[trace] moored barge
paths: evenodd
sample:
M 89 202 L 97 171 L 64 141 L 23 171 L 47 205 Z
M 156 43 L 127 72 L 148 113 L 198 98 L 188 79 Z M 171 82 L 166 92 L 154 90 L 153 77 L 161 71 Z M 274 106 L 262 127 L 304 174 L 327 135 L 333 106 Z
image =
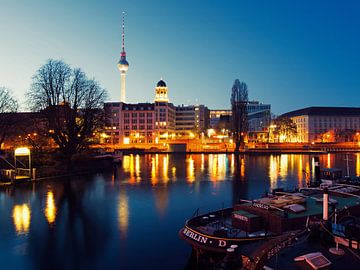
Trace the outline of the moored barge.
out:
M 240 250 L 242 246 L 258 242 L 265 242 L 280 236 L 300 233 L 308 227 L 309 223 L 325 219 L 332 215 L 336 209 L 338 217 L 346 215 L 360 215 L 360 187 L 345 185 L 335 185 L 325 189 L 315 188 L 307 188 L 301 189 L 295 192 L 286 192 L 280 191 L 269 194 L 265 197 L 250 201 L 243 200 L 236 204 L 232 207 L 196 216 L 186 221 L 185 225 L 179 232 L 179 237 L 192 246 L 196 251 L 205 252 L 212 252 L 225 254 L 235 249 Z

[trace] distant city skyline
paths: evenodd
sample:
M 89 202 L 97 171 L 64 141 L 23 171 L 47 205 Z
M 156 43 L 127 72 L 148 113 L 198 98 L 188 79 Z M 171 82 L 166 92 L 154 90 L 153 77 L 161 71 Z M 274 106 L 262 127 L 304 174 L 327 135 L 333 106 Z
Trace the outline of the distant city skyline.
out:
M 120 101 L 120 75 L 117 66 L 121 51 L 121 22 L 122 12 L 126 12 L 126 47 L 127 59 L 131 65 L 126 78 L 126 93 L 127 103 L 153 102 L 156 84 L 162 76 L 169 89 L 169 101 L 178 104 L 203 104 L 212 109 L 230 109 L 231 86 L 236 78 L 247 83 L 249 91 L 249 99 L 271 104 L 273 114 L 279 114 L 310 106 L 360 106 L 360 36 L 357 31 L 360 27 L 360 3 L 356 1 L 250 1 L 144 1 L 69 1 L 54 2 L 36 0 L 29 3 L 24 0 L 15 1 L 1 0 L 0 19 L 1 48 L 0 53 L 0 85 L 11 89 L 26 110 L 25 93 L 30 86 L 32 77 L 40 66 L 49 58 L 60 59 L 74 67 L 80 67 L 88 76 L 93 77 L 109 92 L 109 100 Z

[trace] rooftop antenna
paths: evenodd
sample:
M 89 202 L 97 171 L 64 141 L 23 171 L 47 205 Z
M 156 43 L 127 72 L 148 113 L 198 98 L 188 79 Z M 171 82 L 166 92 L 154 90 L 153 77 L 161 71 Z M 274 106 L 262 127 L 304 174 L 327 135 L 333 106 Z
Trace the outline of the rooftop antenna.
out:
M 125 22 L 124 18 L 125 16 L 125 12 L 122 12 L 122 53 L 125 53 L 125 34 L 124 30 L 125 26 Z

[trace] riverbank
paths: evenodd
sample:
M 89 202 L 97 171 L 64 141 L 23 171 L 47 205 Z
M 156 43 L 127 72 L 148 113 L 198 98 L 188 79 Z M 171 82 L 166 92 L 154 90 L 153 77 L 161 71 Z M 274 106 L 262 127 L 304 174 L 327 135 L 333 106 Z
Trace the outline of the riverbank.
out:
M 114 157 L 111 155 L 105 155 L 101 156 L 84 156 L 80 159 L 75 160 L 73 164 L 73 168 L 69 171 L 65 169 L 65 164 L 58 163 L 51 166 L 39 166 L 35 169 L 36 173 L 30 177 L 28 177 L 21 179 L 7 179 L 9 180 L 2 179 L 0 182 L 0 187 L 9 187 L 15 185 L 27 183 L 33 183 L 48 180 L 53 180 L 57 179 L 88 175 L 99 173 L 106 171 L 113 170 L 114 161 Z

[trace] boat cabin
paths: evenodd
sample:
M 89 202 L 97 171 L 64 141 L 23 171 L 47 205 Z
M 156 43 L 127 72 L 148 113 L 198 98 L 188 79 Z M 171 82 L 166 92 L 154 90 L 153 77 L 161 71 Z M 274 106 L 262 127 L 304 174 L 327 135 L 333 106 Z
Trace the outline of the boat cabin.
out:
M 335 184 L 341 180 L 342 178 L 342 170 L 337 168 L 326 168 L 321 170 L 321 181 L 323 184 L 327 184 L 331 185 Z

